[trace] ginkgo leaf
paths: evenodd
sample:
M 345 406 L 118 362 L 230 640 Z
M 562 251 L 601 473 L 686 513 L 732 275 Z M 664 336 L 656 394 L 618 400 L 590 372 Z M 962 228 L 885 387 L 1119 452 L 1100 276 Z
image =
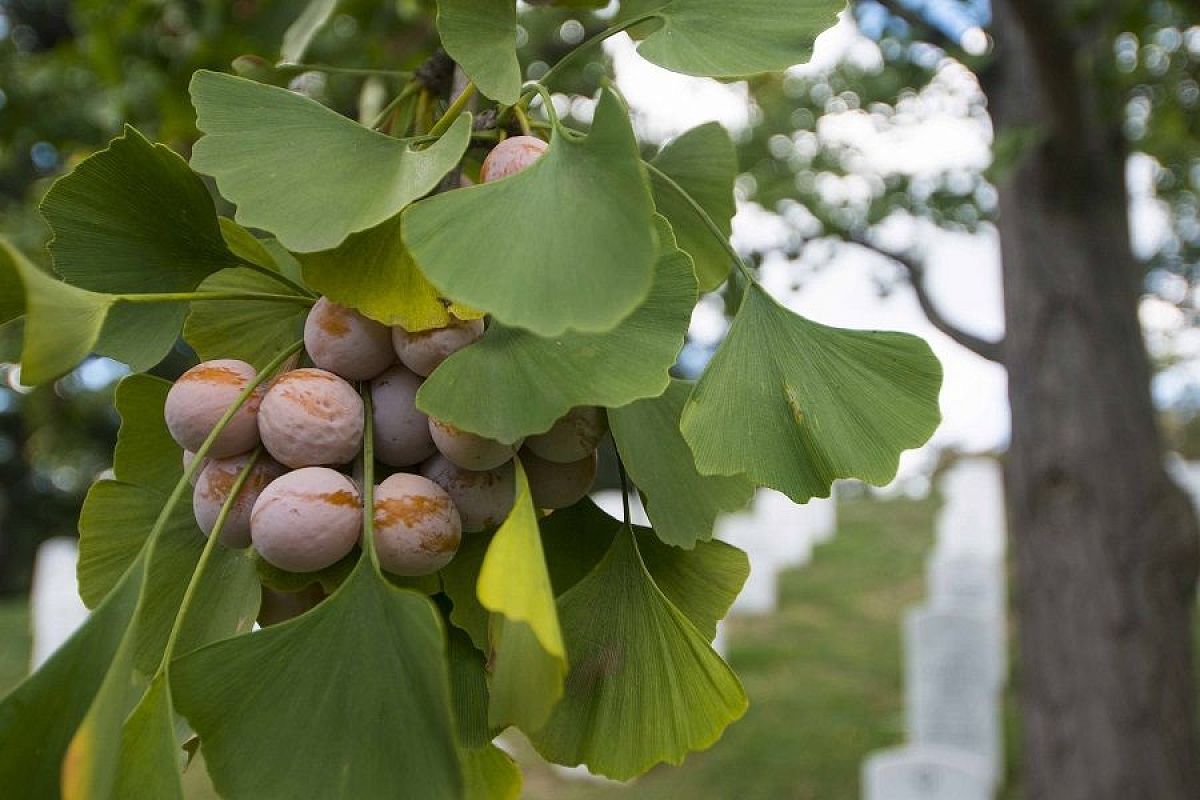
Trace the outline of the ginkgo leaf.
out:
M 462 68 L 484 95 L 506 105 L 513 105 L 519 100 L 521 85 L 521 71 L 516 51 L 517 35 L 517 16 L 515 0 L 438 0 L 437 25 L 444 49 Z
M 153 678 L 149 687 L 123 725 L 113 797 L 123 800 L 184 800 L 180 776 L 183 767 L 185 752 L 176 739 L 174 714 L 166 674 L 160 674 Z
M 737 154 L 731 137 L 721 124 L 713 122 L 691 129 L 667 144 L 650 162 L 696 200 L 727 239 L 732 233 L 732 219 L 735 213 L 734 182 L 738 172 Z M 702 292 L 712 291 L 725 280 L 733 263 L 726 250 L 688 203 L 656 173 L 650 172 L 656 209 L 670 221 L 680 248 L 692 257 Z
M 366 128 L 311 99 L 284 89 L 201 69 L 193 77 L 190 89 L 197 116 L 197 126 L 204 134 L 193 149 L 191 164 L 197 171 L 214 176 L 222 195 L 238 205 L 236 219 L 245 226 L 267 230 L 289 249 L 300 253 L 336 248 L 349 234 L 379 225 L 431 190 L 460 161 L 470 139 L 471 115 L 463 114 L 438 141 L 424 149 Z
M 443 294 L 489 313 L 507 325 L 524 328 L 544 337 L 558 336 L 569 330 L 596 332 L 609 331 L 643 302 L 651 286 L 656 251 L 652 199 L 628 112 L 613 90 L 602 91 L 590 133 L 585 137 L 556 125 L 547 152 L 529 168 L 503 180 L 442 193 L 420 201 L 403 214 L 403 237 L 420 269 Z
M 522 772 L 510 755 L 494 745 L 489 744 L 479 748 L 462 750 L 465 788 L 465 800 L 517 800 L 521 793 L 522 783 Z
M 728 612 L 749 575 L 750 567 L 746 553 L 721 541 L 702 541 L 689 550 L 667 545 L 651 529 L 634 526 L 638 547 L 648 571 L 663 594 L 703 633 L 711 640 L 715 634 L 716 625 Z M 542 522 L 543 546 L 556 595 L 561 595 L 578 583 L 601 561 L 622 528 L 622 523 L 607 514 L 588 498 L 570 508 L 558 511 Z
M 68 745 L 92 704 L 134 614 L 141 584 L 142 570 L 132 570 L 119 585 L 42 667 L 0 702 L 0 785 L 20 788 L 23 796 L 34 798 L 59 797 L 62 761 Z
M 304 323 L 313 301 L 297 294 L 295 302 L 259 299 L 227 299 L 194 301 L 183 329 L 184 338 L 202 360 L 233 358 L 242 360 L 260 369 L 286 347 L 301 338 Z M 247 292 L 286 296 L 292 293 L 267 275 L 244 268 L 220 271 L 206 279 L 199 289 L 205 292 Z
M 689 75 L 728 78 L 781 70 L 810 60 L 816 36 L 836 24 L 838 14 L 846 8 L 845 0 L 740 0 L 733 14 L 727 0 L 629 0 L 622 4 L 621 19 L 630 20 L 649 14 L 659 23 L 657 27 L 645 26 L 638 31 L 646 35 L 637 49 L 640 55 L 664 68 Z
M 480 605 L 490 611 L 490 683 L 489 722 L 494 728 L 513 723 L 527 731 L 537 730 L 546 719 L 562 692 L 562 682 L 567 666 L 552 586 L 543 555 L 537 511 L 533 504 L 526 476 L 518 460 L 515 464 L 516 490 L 513 509 L 492 539 L 479 571 L 477 594 Z
M 443 299 L 418 268 L 404 244 L 401 235 L 401 218 L 397 216 L 369 230 L 353 234 L 335 249 L 299 256 L 306 282 L 332 301 L 355 309 L 368 317 L 387 325 L 399 325 L 411 332 L 444 327 L 454 319 L 476 319 L 482 315 Z
M 310 612 L 287 622 L 204 647 L 175 661 L 170 671 L 176 706 L 200 737 L 202 754 L 218 794 L 231 799 L 273 797 L 381 797 L 394 795 L 399 787 L 421 786 L 421 796 L 436 800 L 461 797 L 463 782 L 454 728 L 439 617 L 428 597 L 392 586 L 364 559 L 339 590 Z M 300 731 L 325 731 L 331 735 L 296 735 Z
M 753 496 L 755 486 L 743 476 L 721 476 L 701 475 L 697 470 L 692 452 L 683 437 L 679 427 L 681 414 L 692 389 L 691 383 L 674 379 L 664 394 L 609 411 L 609 422 L 618 450 L 632 480 L 646 498 L 645 507 L 655 532 L 665 543 L 687 548 L 711 537 L 715 521 L 721 514 L 742 509 Z
M 813 322 L 784 309 L 758 285 L 749 287 L 729 334 L 696 387 L 683 412 L 681 429 L 694 454 L 700 473 L 714 475 L 745 475 L 758 484 L 777 489 L 798 503 L 829 495 L 835 479 L 856 478 L 874 485 L 885 485 L 895 476 L 902 451 L 924 445 L 940 421 L 938 401 L 943 369 L 926 342 L 914 336 L 898 333 L 838 329 Z M 754 419 L 754 425 L 730 424 L 737 419 Z
M 697 295 L 696 282 L 689 258 L 675 247 L 668 225 L 659 217 L 661 252 L 651 293 L 637 310 L 610 332 L 596 334 L 570 333 L 545 339 L 530 332 L 493 323 L 480 341 L 458 352 L 442 364 L 420 388 L 417 405 L 432 416 L 483 436 L 509 442 L 547 430 L 572 407 L 588 405 L 615 407 L 659 394 L 669 385 L 669 373 L 683 345 Z M 489 386 L 488 402 L 482 404 L 471 392 L 463 391 L 466 386 Z
M 193 173 L 184 160 L 163 144 L 153 144 L 128 125 L 123 134 L 110 142 L 108 148 L 85 159 L 73 171 L 56 181 L 39 206 L 54 235 L 49 246 L 57 273 L 73 286 L 112 294 L 192 291 L 209 273 L 239 264 L 224 242 L 212 198 L 200 177 Z
M 643 564 L 633 532 L 627 527 L 618 534 L 603 561 L 558 601 L 571 668 L 564 695 L 547 724 L 529 737 L 540 753 L 551 762 L 569 765 L 584 764 L 593 772 L 620 780 L 632 778 L 659 763 L 679 764 L 689 752 L 710 747 L 730 723 L 743 715 L 748 703 L 739 681 L 698 630 L 661 592 Z

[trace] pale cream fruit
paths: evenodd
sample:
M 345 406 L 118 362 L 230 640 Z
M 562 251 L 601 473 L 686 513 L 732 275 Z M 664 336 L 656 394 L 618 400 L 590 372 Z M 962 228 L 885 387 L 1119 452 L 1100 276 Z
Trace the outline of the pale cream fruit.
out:
M 182 455 L 182 467 L 185 474 L 195 458 L 195 453 L 189 450 L 183 450 Z M 190 480 L 191 485 L 194 487 L 198 481 L 201 473 L 211 460 L 210 458 L 206 457 L 192 476 Z
M 274 383 L 263 399 L 259 411 L 259 424 L 263 445 L 276 460 L 288 467 L 299 468 L 308 466 L 344 464 L 353 460 L 361 448 L 364 423 L 364 407 L 362 399 L 350 384 L 333 373 L 320 369 L 306 368 L 284 373 Z
M 561 418 L 546 433 L 526 438 L 525 447 L 541 458 L 558 463 L 574 463 L 595 451 L 608 430 L 607 418 L 602 408 L 582 406 L 574 408 Z
M 362 502 L 358 488 L 348 477 L 332 469 L 321 467 L 308 467 L 285 474 L 268 485 L 255 502 L 251 516 L 251 534 L 253 546 L 265 561 L 282 570 L 301 573 L 318 571 L 334 564 L 347 555 L 359 541 L 362 521 Z
M 540 458 L 526 448 L 521 451 L 519 458 L 525 470 L 534 504 L 541 509 L 558 509 L 570 507 L 587 495 L 595 480 L 598 467 L 598 456 L 595 451 L 578 461 L 570 463 L 557 463 Z
M 462 536 L 461 520 L 449 494 L 436 483 L 419 475 L 396 473 L 385 480 L 377 487 L 374 497 L 374 543 L 383 570 L 397 575 L 414 577 L 432 574 L 446 566 L 457 552 Z
M 304 330 L 304 347 L 317 367 L 334 373 L 348 380 L 368 380 L 380 374 L 394 362 L 396 356 L 392 346 L 390 328 L 365 317 L 355 310 L 341 306 L 323 297 L 315 303 L 306 320 Z
M 410 333 L 399 326 L 392 328 L 392 340 L 395 351 L 402 363 L 419 376 L 427 377 L 451 355 L 479 339 L 483 335 L 485 327 L 482 319 L 466 321 L 456 321 L 445 327 Z
M 281 623 L 302 615 L 318 605 L 326 596 L 320 585 L 314 582 L 307 587 L 297 592 L 282 592 L 262 586 L 262 598 L 257 620 L 258 624 L 263 627 Z
M 240 474 L 252 458 L 252 454 L 242 454 L 227 458 L 210 460 L 201 472 L 193 491 L 193 512 L 198 525 L 206 537 L 211 534 L 223 506 Z M 222 530 L 219 541 L 227 547 L 244 548 L 250 545 L 250 516 L 256 500 L 267 485 L 284 474 L 286 469 L 269 457 L 261 456 L 251 470 L 231 507 Z
M 437 450 L 457 465 L 465 469 L 477 471 L 485 471 L 501 466 L 513 458 L 521 444 L 509 445 L 462 430 L 448 423 L 430 418 L 428 427 Z
M 517 136 L 506 139 L 497 145 L 487 156 L 481 168 L 480 175 L 481 182 L 486 183 L 502 179 L 522 171 L 530 166 L 544 154 L 548 147 L 546 141 L 530 136 Z
M 256 377 L 256 370 L 246 362 L 230 359 L 220 359 L 201 363 L 185 372 L 169 390 L 163 414 L 169 431 L 178 444 L 186 450 L 197 452 L 223 416 L 236 402 L 239 396 Z M 226 457 L 251 450 L 260 443 L 257 418 L 262 391 L 256 391 L 242 405 L 214 441 L 207 455 L 214 458 Z
M 461 468 L 439 453 L 421 466 L 421 474 L 443 488 L 450 496 L 459 514 L 464 532 L 473 533 L 497 527 L 504 521 L 513 505 L 515 497 L 515 471 L 511 462 L 496 469 L 485 471 L 472 471 Z
M 383 463 L 395 467 L 405 467 L 421 463 L 436 452 L 427 416 L 415 406 L 415 396 L 424 380 L 403 366 L 393 366 L 370 383 L 373 409 L 375 458 Z

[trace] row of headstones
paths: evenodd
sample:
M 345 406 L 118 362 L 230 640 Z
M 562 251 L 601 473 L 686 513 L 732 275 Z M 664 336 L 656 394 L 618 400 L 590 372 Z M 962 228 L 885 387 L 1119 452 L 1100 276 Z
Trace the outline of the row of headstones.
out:
M 863 800 L 989 800 L 995 796 L 1002 776 L 1003 754 L 1002 702 L 1007 672 L 1005 537 L 1004 498 L 1000 465 L 992 459 L 974 458 L 958 462 L 939 483 L 945 500 L 936 521 L 937 537 L 935 548 L 927 562 L 927 600 L 907 612 L 903 630 L 906 745 L 871 754 L 862 764 Z

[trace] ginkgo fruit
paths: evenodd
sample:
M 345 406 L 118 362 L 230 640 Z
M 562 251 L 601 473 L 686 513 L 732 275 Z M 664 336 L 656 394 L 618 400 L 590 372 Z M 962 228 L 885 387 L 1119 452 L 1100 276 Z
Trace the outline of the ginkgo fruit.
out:
M 387 478 L 376 488 L 374 496 L 374 543 L 382 569 L 400 576 L 421 576 L 434 573 L 450 563 L 457 551 L 462 538 L 462 525 L 460 516 L 450 496 L 441 486 L 420 475 L 397 473 Z
M 448 459 L 464 469 L 479 471 L 494 469 L 511 460 L 521 444 L 510 445 L 462 430 L 446 422 L 429 418 L 429 430 L 437 450 Z
M 257 377 L 256 369 L 245 362 L 231 358 L 203 362 L 185 372 L 172 386 L 168 393 L 164 410 L 165 421 L 171 435 L 183 449 L 197 452 L 224 415 L 236 402 L 240 395 Z M 230 421 L 213 442 L 207 455 L 216 458 L 226 457 L 251 450 L 259 444 L 258 415 L 260 392 L 255 392 L 233 415 Z
M 475 471 L 463 469 L 439 453 L 421 466 L 421 474 L 440 486 L 449 494 L 459 514 L 464 532 L 475 533 L 499 526 L 504 520 L 513 506 L 515 498 L 515 471 L 511 462 L 493 470 Z
M 260 494 L 251 512 L 251 538 L 255 550 L 271 565 L 290 572 L 313 572 L 329 567 L 350 553 L 359 540 L 362 522 L 362 502 L 358 486 L 346 475 L 325 467 L 307 467 L 290 472 L 270 483 Z
M 373 380 L 370 387 L 373 411 L 375 457 L 384 464 L 394 467 L 405 467 L 419 464 L 434 454 L 436 450 L 430 430 L 428 417 L 416 407 L 415 398 L 423 380 L 404 366 L 393 366 Z
M 368 380 L 380 374 L 394 362 L 395 356 L 391 340 L 391 332 L 387 326 L 367 318 L 355 310 L 341 306 L 323 297 L 316 302 L 306 318 L 303 337 L 306 350 L 316 367 L 335 373 L 348 380 Z
M 410 332 L 399 326 L 392 328 L 392 338 L 394 349 L 401 362 L 419 376 L 427 377 L 444 361 L 451 355 L 479 339 L 484 334 L 485 326 L 481 319 L 465 321 L 455 321 L 445 327 L 416 332 Z
M 498 144 L 487 156 L 481 168 L 480 175 L 481 182 L 487 183 L 505 178 L 524 170 L 530 166 L 542 156 L 548 147 L 546 142 L 535 137 L 522 135 L 508 138 Z
M 603 410 L 597 407 L 581 406 L 572 409 L 543 434 L 528 437 L 524 445 L 536 455 L 546 460 L 564 464 L 577 462 L 596 450 L 608 430 L 607 418 Z
M 197 524 L 206 536 L 211 534 L 225 503 L 242 472 L 252 459 L 252 454 L 242 454 L 227 458 L 210 460 L 201 472 L 193 492 L 193 511 Z M 269 457 L 260 456 L 251 469 L 232 504 L 222 527 L 219 541 L 228 547 L 243 548 L 250 545 L 250 516 L 256 500 L 267 485 L 284 474 L 286 469 Z
M 570 507 L 587 495 L 595 480 L 598 467 L 598 454 L 594 451 L 580 460 L 569 463 L 558 463 L 542 459 L 524 448 L 519 456 L 526 473 L 533 501 L 536 506 L 543 509 L 558 509 Z
M 275 381 L 263 399 L 259 411 L 259 425 L 263 444 L 272 457 L 286 466 L 294 468 L 323 465 L 341 465 L 353 460 L 361 448 L 364 425 L 364 407 L 362 399 L 350 384 L 333 373 L 321 369 L 305 368 L 285 373 Z

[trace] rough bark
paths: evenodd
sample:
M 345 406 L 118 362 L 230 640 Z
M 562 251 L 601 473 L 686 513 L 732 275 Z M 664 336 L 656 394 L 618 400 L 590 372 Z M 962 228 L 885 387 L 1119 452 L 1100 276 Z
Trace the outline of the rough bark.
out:
M 982 76 L 998 136 L 1024 128 L 1038 130 L 1037 143 L 998 186 L 1007 330 L 1003 356 L 1008 370 L 1013 429 L 1006 475 L 1014 556 L 1025 796 L 1031 800 L 1200 799 L 1200 739 L 1197 732 L 1191 634 L 1200 551 L 1196 519 L 1189 502 L 1166 474 L 1149 386 L 1151 371 L 1136 315 L 1142 271 L 1131 251 L 1119 110 L 1094 69 L 1108 42 L 1084 29 L 1054 29 L 1060 2 L 995 1 L 995 65 Z

